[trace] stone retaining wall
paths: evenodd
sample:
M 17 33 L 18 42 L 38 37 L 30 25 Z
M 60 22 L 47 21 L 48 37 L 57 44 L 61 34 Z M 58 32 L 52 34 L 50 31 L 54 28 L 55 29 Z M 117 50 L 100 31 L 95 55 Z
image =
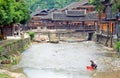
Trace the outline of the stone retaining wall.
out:
M 0 46 L 1 48 L 1 54 L 4 55 L 9 54 L 13 54 L 17 52 L 18 51 L 22 52 L 20 51 L 22 51 L 29 46 L 31 42 L 30 43 L 30 38 L 27 38 L 23 39 L 11 40 L 11 41 L 4 44 Z

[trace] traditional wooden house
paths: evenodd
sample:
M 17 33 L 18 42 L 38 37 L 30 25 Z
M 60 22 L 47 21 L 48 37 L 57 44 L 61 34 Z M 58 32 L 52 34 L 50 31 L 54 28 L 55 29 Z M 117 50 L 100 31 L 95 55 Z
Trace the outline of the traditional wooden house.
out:
M 77 30 L 81 31 L 94 30 L 95 30 L 95 23 L 97 20 L 96 13 L 94 12 L 90 13 L 86 13 L 86 10 L 66 10 L 66 12 L 64 13 L 58 13 L 60 12 L 56 13 L 57 12 L 53 13 L 53 17 L 52 20 L 57 23 L 57 24 L 56 28 L 59 29 L 73 29 L 79 31 Z
M 29 20 L 29 25 L 30 25 L 32 29 L 36 28 L 41 26 L 41 16 L 40 18 L 41 15 L 44 16 L 48 15 L 48 12 L 44 10 L 42 11 L 38 9 L 37 8 L 36 12 L 32 13 L 31 16 L 32 17 L 30 21 Z
M 88 0 L 82 0 L 78 2 L 74 2 L 67 6 L 61 9 L 62 11 L 69 10 L 86 10 L 86 14 L 87 13 L 95 11 L 95 7 L 92 5 L 90 5 Z
M 120 12 L 119 12 L 116 18 L 116 33 L 117 39 L 119 42 L 120 38 Z
M 100 1 L 105 5 L 105 9 L 104 12 L 101 16 L 101 19 L 99 19 L 99 23 L 100 22 L 98 27 L 97 30 L 98 28 L 97 35 L 97 41 L 103 41 L 103 37 L 105 41 L 103 43 L 107 46 L 108 46 L 112 47 L 113 45 L 113 38 L 115 34 L 116 36 L 116 15 L 113 13 L 112 8 L 112 3 L 110 3 L 110 0 L 102 0 L 104 1 Z
M 38 10 L 30 15 L 32 15 L 32 19 L 30 20 L 29 24 L 34 29 L 35 28 L 36 29 L 36 28 L 45 29 L 49 28 L 49 26 L 53 26 L 53 21 L 51 20 L 51 13 L 54 12 L 50 10 L 50 11 L 49 10 Z M 55 11 L 55 10 L 54 11 Z
M 62 9 L 61 8 L 61 12 L 55 12 L 51 15 L 54 15 L 52 16 L 52 20 L 54 20 L 57 24 L 56 28 L 58 29 L 59 28 L 68 29 L 83 30 L 90 30 L 92 28 L 96 29 L 95 28 L 95 23 L 97 20 L 96 14 L 95 12 L 95 8 L 94 6 L 89 4 L 88 0 L 82 0 L 79 2 L 74 2 L 71 4 L 67 6 Z
M 82 0 L 79 2 L 74 2 L 71 4 L 62 9 L 51 11 L 36 11 L 33 15 L 31 22 L 30 20 L 30 25 L 33 27 L 40 27 L 41 29 L 45 28 L 50 29 L 68 29 L 81 30 L 79 29 L 83 30 L 83 28 L 86 28 L 86 30 L 92 28 L 96 29 L 95 28 L 95 23 L 97 20 L 95 11 L 95 7 L 89 4 L 88 5 L 88 0 Z M 85 26 L 87 27 L 84 27 Z

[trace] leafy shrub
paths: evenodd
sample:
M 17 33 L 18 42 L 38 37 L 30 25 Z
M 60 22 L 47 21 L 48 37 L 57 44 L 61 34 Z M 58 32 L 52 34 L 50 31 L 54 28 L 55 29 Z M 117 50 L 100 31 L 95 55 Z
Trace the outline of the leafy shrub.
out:
M 29 35 L 31 40 L 33 40 L 33 39 L 35 35 L 36 34 L 32 31 L 28 32 Z
M 119 51 L 120 45 L 120 41 L 118 41 L 115 45 L 114 47 L 117 51 L 118 53 Z

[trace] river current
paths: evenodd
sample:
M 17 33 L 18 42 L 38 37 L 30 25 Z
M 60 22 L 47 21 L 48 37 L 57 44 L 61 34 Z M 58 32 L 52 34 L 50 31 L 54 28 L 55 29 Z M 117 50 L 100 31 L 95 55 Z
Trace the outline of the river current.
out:
M 23 68 L 24 72 L 28 77 L 29 78 L 120 78 L 120 59 L 117 55 L 116 53 L 111 50 L 109 50 L 105 47 L 92 41 L 87 41 L 83 42 L 73 42 L 75 43 L 62 42 L 58 44 L 46 43 L 35 44 L 33 45 L 25 51 L 23 52 L 21 61 L 20 62 L 18 65 L 19 67 Z M 94 60 L 95 62 L 98 66 L 97 70 L 90 71 L 86 69 L 86 66 L 90 65 L 90 60 Z

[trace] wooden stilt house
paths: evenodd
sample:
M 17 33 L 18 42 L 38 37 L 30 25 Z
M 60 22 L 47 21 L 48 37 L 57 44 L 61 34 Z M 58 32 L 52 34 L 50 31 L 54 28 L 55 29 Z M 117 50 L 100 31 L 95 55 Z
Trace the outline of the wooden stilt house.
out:
M 110 3 L 110 0 L 103 0 L 105 1 L 101 1 L 105 7 L 104 12 L 101 16 L 101 19 L 99 20 L 100 22 L 97 29 L 98 29 L 97 34 L 97 41 L 101 42 L 107 46 L 113 47 L 113 38 L 116 33 L 116 16 L 112 10 L 112 3 Z

